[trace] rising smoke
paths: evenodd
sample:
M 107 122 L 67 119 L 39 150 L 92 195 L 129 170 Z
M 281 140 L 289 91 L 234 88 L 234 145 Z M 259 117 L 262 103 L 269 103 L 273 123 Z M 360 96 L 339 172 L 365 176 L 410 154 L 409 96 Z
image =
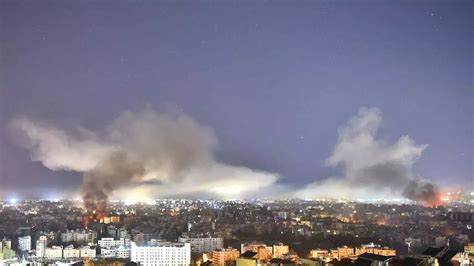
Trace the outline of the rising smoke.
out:
M 376 138 L 382 119 L 381 111 L 376 108 L 362 108 L 358 113 L 339 129 L 339 137 L 331 155 L 326 161 L 327 166 L 343 168 L 343 176 L 333 177 L 311 184 L 298 194 L 307 197 L 316 197 L 320 196 L 329 197 L 358 198 L 358 197 L 371 198 L 386 195 L 393 197 L 400 196 L 430 205 L 438 204 L 439 200 L 439 191 L 437 186 L 422 179 L 414 174 L 413 165 L 421 156 L 427 145 L 418 145 L 407 136 L 403 136 L 393 143 L 389 143 Z
M 295 196 L 309 198 L 319 197 L 364 198 L 386 195 L 392 197 L 404 197 L 431 205 L 437 204 L 439 199 L 437 186 L 417 176 L 413 171 L 413 166 L 428 145 L 417 145 L 409 136 L 403 136 L 393 143 L 385 142 L 376 137 L 382 121 L 381 111 L 375 108 L 363 108 L 343 126 L 339 130 L 339 137 L 331 155 L 326 161 L 327 166 L 340 168 L 344 171 L 342 176 L 328 178 L 308 185 L 305 189 L 292 193 L 284 185 L 276 183 L 279 178 L 277 174 L 254 170 L 246 167 L 226 164 L 216 160 L 214 154 L 217 147 L 217 139 L 212 130 L 199 124 L 188 115 L 157 112 L 148 108 L 138 112 L 123 112 L 102 130 L 92 131 L 81 128 L 76 130 L 64 130 L 50 124 L 25 118 L 19 118 L 12 121 L 12 128 L 22 137 L 23 143 L 30 151 L 32 160 L 38 161 L 51 170 L 77 171 L 83 173 L 82 184 L 80 193 L 88 210 L 103 210 L 109 198 L 141 200 L 159 197 L 200 197 L 229 199 L 261 196 L 272 197 L 284 196 L 288 197 Z
M 195 194 L 218 198 L 238 198 L 272 184 L 280 177 L 276 174 L 253 170 L 245 167 L 229 165 L 217 161 L 213 156 L 217 145 L 217 140 L 212 130 L 199 124 L 189 116 L 181 114 L 160 113 L 148 108 L 138 112 L 123 112 L 111 123 L 101 130 L 91 131 L 83 129 L 66 131 L 49 124 L 25 118 L 19 118 L 12 121 L 12 128 L 22 136 L 22 143 L 30 150 L 32 160 L 39 161 L 50 170 L 63 170 L 83 172 L 83 180 L 80 192 L 87 209 L 103 210 L 107 201 L 110 197 L 140 200 L 149 198 Z

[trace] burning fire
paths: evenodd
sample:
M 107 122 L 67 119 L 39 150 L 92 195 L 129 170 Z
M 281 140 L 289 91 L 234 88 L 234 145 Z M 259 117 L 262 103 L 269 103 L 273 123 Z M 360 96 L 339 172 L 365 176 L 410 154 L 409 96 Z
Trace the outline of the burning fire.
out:
M 435 208 L 441 206 L 443 206 L 445 203 L 443 199 L 443 197 L 441 193 L 437 193 L 436 195 L 427 200 L 423 202 L 423 205 L 430 208 Z
M 93 211 L 88 210 L 83 216 L 83 227 L 84 229 L 88 229 L 89 224 L 92 223 L 102 223 L 104 219 L 105 215 L 106 214 L 102 211 L 92 210 Z

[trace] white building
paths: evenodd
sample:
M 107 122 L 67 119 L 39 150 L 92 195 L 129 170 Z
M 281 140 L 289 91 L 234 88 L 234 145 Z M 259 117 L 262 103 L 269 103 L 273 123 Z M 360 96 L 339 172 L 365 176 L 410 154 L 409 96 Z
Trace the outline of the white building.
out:
M 36 242 L 36 256 L 41 258 L 45 257 L 45 252 L 47 245 L 47 236 L 40 236 L 38 240 Z
M 190 243 L 180 243 L 160 242 L 156 242 L 152 245 L 138 246 L 135 242 L 131 242 L 131 261 L 139 263 L 144 266 L 165 266 L 169 265 L 180 266 L 189 266 L 191 263 L 191 247 Z
M 102 248 L 110 249 L 113 248 L 117 248 L 121 246 L 124 247 L 129 247 L 130 245 L 130 239 L 126 239 L 122 238 L 118 240 L 116 240 L 113 238 L 100 238 L 102 239 L 98 241 L 98 245 Z
M 63 250 L 62 246 L 53 246 L 53 247 L 45 249 L 45 256 L 46 258 L 55 259 L 62 258 L 63 254 Z
M 96 248 L 94 247 L 89 246 L 85 246 L 80 248 L 80 257 L 83 258 L 95 258 L 96 256 Z
M 27 251 L 31 250 L 31 236 L 23 236 L 18 238 L 18 246 L 20 251 Z
M 63 258 L 67 259 L 74 258 L 80 258 L 80 249 L 77 249 L 72 246 L 74 245 L 72 245 L 65 247 L 63 250 Z
M 109 249 L 105 248 L 101 248 L 101 256 L 105 258 L 130 258 L 131 252 L 130 248 L 129 248 L 121 246 L 119 247 L 113 247 Z
M 223 238 L 217 237 L 192 238 L 188 237 L 189 236 L 185 236 L 183 237 L 179 237 L 178 242 L 185 243 L 190 243 L 192 252 L 201 253 L 205 253 L 210 252 L 214 250 L 221 249 L 223 248 Z

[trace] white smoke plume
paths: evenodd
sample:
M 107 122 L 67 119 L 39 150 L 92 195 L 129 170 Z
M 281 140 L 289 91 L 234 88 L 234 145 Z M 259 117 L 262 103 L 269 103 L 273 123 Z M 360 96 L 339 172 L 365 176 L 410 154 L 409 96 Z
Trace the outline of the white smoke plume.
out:
M 127 111 L 120 114 L 113 122 L 96 132 L 80 129 L 73 131 L 64 130 L 47 123 L 35 121 L 24 117 L 13 120 L 11 126 L 21 137 L 22 143 L 31 153 L 32 160 L 41 162 L 44 166 L 52 170 L 62 170 L 75 171 L 84 173 L 82 187 L 80 192 L 88 208 L 103 208 L 103 204 L 111 197 L 119 198 L 140 199 L 180 195 L 194 195 L 199 194 L 217 198 L 238 198 L 258 192 L 261 188 L 270 186 L 280 178 L 277 174 L 254 170 L 245 167 L 229 165 L 217 161 L 214 155 L 217 144 L 217 139 L 212 130 L 199 124 L 189 116 L 182 114 L 159 113 L 150 108 L 137 112 Z
M 310 184 L 297 194 L 305 198 L 326 197 L 359 198 L 370 198 L 383 196 L 403 197 L 429 204 L 435 204 L 438 200 L 438 187 L 418 177 L 413 171 L 413 165 L 421 156 L 427 145 L 417 145 L 409 136 L 403 136 L 393 143 L 386 142 L 377 138 L 377 133 L 382 121 L 381 111 L 376 108 L 362 108 L 358 113 L 339 129 L 339 137 L 330 157 L 326 159 L 326 165 L 343 169 L 343 176 L 333 177 Z

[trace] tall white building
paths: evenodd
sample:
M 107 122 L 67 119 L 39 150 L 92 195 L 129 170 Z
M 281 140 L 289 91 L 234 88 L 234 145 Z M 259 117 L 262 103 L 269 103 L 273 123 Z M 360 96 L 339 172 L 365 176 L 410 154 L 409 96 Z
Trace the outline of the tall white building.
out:
M 197 237 L 193 237 L 183 236 L 185 237 L 180 237 L 178 238 L 178 242 L 185 243 L 190 243 L 192 252 L 201 253 L 210 252 L 214 250 L 221 249 L 223 248 L 223 238 L 217 237 L 202 237 L 204 238 Z
M 27 251 L 31 250 L 31 236 L 23 236 L 18 238 L 18 246 L 20 251 Z
M 47 245 L 47 236 L 40 236 L 38 240 L 36 242 L 36 256 L 41 258 L 45 257 L 45 252 Z
M 189 266 L 191 263 L 191 247 L 190 243 L 181 243 L 159 242 L 155 242 L 151 244 L 139 246 L 135 242 L 131 242 L 131 261 L 138 263 L 144 266 L 166 266 L 170 265 L 179 266 Z

